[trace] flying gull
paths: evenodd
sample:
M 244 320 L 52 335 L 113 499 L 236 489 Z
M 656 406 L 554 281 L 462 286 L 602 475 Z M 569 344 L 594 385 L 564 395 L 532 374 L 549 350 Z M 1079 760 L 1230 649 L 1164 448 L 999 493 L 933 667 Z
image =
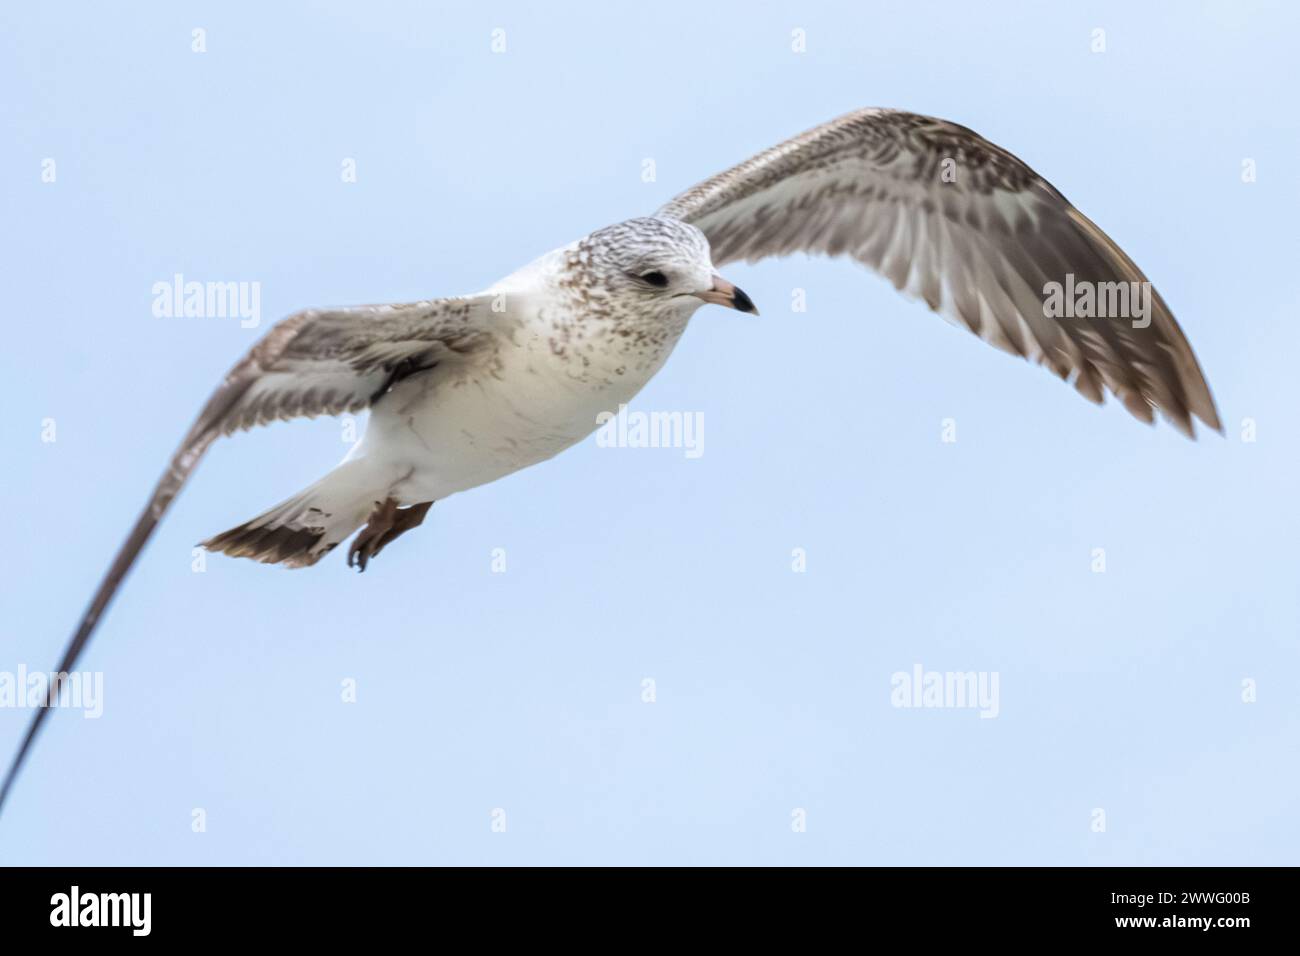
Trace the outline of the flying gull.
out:
M 1020 159 L 965 127 L 943 120 L 889 109 L 863 109 L 787 140 L 680 194 L 652 215 L 608 226 L 543 256 L 479 294 L 394 305 L 305 310 L 280 322 L 237 363 L 204 406 L 95 593 L 56 672 L 70 672 L 134 560 L 214 439 L 276 420 L 370 410 L 366 433 L 341 463 L 319 481 L 267 511 L 202 543 L 210 551 L 293 567 L 309 567 L 361 528 L 347 551 L 348 564 L 361 570 L 397 537 L 420 525 L 432 503 L 550 458 L 595 431 L 599 414 L 629 401 L 663 365 L 695 311 L 707 302 L 756 313 L 749 296 L 718 275 L 717 266 L 798 252 L 850 257 L 994 346 L 1045 366 L 1096 404 L 1110 391 L 1137 418 L 1152 423 L 1156 411 L 1191 438 L 1194 418 L 1221 432 L 1214 401 L 1193 352 L 1170 310 L 1119 246 Z M 1048 289 L 1142 288 L 1149 304 L 1139 321 L 1049 303 Z M 0 791 L 1 806 L 49 708 L 38 709 Z

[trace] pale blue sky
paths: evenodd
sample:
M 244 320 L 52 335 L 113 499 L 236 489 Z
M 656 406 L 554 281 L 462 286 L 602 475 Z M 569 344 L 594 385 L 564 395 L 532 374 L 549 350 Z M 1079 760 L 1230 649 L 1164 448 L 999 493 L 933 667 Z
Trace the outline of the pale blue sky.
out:
M 637 405 L 703 413 L 705 454 L 579 445 L 552 462 L 436 505 L 428 522 L 357 577 L 337 552 L 311 571 L 288 571 L 215 556 L 193 574 L 191 545 L 270 506 L 326 471 L 345 451 L 337 420 L 283 424 L 216 445 L 134 572 L 81 663 L 105 674 L 104 717 L 54 713 L 0 821 L 0 862 L 49 864 L 520 863 L 1256 864 L 1298 862 L 1300 775 L 1297 242 L 1296 8 L 1285 3 L 790 3 L 535 4 L 7 4 L 0 13 L 0 108 L 6 348 L 0 354 L 7 543 L 0 550 L 0 671 L 49 668 L 179 437 L 219 378 L 272 320 L 302 306 L 403 300 L 471 291 L 584 232 L 655 208 L 679 190 L 792 134 L 861 105 L 904 107 L 961 121 L 1023 157 L 1125 247 L 1170 302 L 1202 361 L 1228 430 L 1196 442 L 1087 403 L 1046 373 L 986 347 L 848 263 L 796 259 L 725 270 L 761 307 L 761 319 L 706 308 Z M 178 272 L 199 280 L 261 282 L 262 330 L 228 319 L 155 319 L 149 290 Z M 919 664 L 930 670 L 998 672 L 1001 714 L 891 708 L 890 675 Z M 0 756 L 9 759 L 30 714 L 0 709 Z M 942 419 L 957 420 L 958 442 L 939 442 Z M 191 53 L 192 28 L 206 28 L 207 53 Z M 792 289 L 807 289 L 807 313 L 790 311 Z M 806 549 L 807 572 L 791 572 L 791 549 Z M 508 832 L 492 833 L 492 809 L 505 808 Z M 358 702 L 339 701 L 345 678 L 357 681 Z M 807 810 L 807 833 L 791 832 L 793 809 Z M 507 52 L 491 53 L 492 29 L 505 29 Z M 1242 680 L 1257 681 L 1258 702 L 1242 703 Z M 807 31 L 807 53 L 791 52 L 793 29 Z M 1089 51 L 1094 28 L 1106 30 L 1106 53 Z M 491 573 L 494 548 L 505 548 L 507 573 Z M 191 832 L 192 809 L 206 810 L 207 832 Z M 41 183 L 43 159 L 56 160 L 57 182 Z

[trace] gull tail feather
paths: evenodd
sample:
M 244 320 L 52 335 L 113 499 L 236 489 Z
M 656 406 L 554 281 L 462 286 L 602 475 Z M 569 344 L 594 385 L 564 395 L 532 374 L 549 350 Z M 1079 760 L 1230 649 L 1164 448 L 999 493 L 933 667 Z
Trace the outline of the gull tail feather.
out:
M 310 567 L 364 524 L 372 511 L 387 495 L 382 482 L 375 480 L 374 472 L 362 458 L 345 462 L 317 482 L 292 497 L 244 523 L 202 542 L 201 546 L 210 551 L 293 568 Z

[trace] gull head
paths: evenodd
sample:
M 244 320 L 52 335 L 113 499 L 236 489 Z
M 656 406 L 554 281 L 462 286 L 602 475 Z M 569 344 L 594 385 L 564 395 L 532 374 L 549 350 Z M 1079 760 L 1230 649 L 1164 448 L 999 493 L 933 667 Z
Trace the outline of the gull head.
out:
M 586 266 L 592 277 L 614 301 L 643 314 L 664 314 L 689 315 L 703 303 L 714 303 L 745 313 L 758 314 L 755 305 L 744 292 L 720 276 L 712 264 L 708 241 L 702 232 L 694 226 L 671 218 L 648 217 L 629 220 L 595 231 L 581 245 L 589 257 Z

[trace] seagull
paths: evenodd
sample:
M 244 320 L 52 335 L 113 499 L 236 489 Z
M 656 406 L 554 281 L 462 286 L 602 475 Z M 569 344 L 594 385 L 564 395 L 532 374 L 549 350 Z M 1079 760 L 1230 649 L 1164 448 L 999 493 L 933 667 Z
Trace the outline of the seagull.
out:
M 347 550 L 347 563 L 361 571 L 396 539 L 421 524 L 433 503 L 548 459 L 593 433 L 605 413 L 631 400 L 662 367 L 697 309 L 708 303 L 757 314 L 750 297 L 719 274 L 718 266 L 802 252 L 853 259 L 993 346 L 1044 366 L 1096 404 L 1110 392 L 1137 418 L 1151 424 L 1157 412 L 1192 439 L 1194 418 L 1222 433 L 1213 397 L 1189 344 L 1162 297 L 1151 293 L 1140 322 L 1081 309 L 1048 309 L 1049 286 L 1152 289 L 1141 271 L 1113 240 L 1020 159 L 964 126 L 909 112 L 871 107 L 848 114 L 778 144 L 680 194 L 650 216 L 613 224 L 552 251 L 478 294 L 389 305 L 304 310 L 279 322 L 233 367 L 200 411 L 91 600 L 55 673 L 71 671 L 124 577 L 208 448 L 219 437 L 274 421 L 370 410 L 365 434 L 340 464 L 313 485 L 257 516 L 201 543 L 210 551 L 293 568 L 310 567 L 360 529 Z M 2 807 L 49 706 L 37 710 L 0 791 Z M 47 705 L 56 702 L 62 678 L 51 680 Z

